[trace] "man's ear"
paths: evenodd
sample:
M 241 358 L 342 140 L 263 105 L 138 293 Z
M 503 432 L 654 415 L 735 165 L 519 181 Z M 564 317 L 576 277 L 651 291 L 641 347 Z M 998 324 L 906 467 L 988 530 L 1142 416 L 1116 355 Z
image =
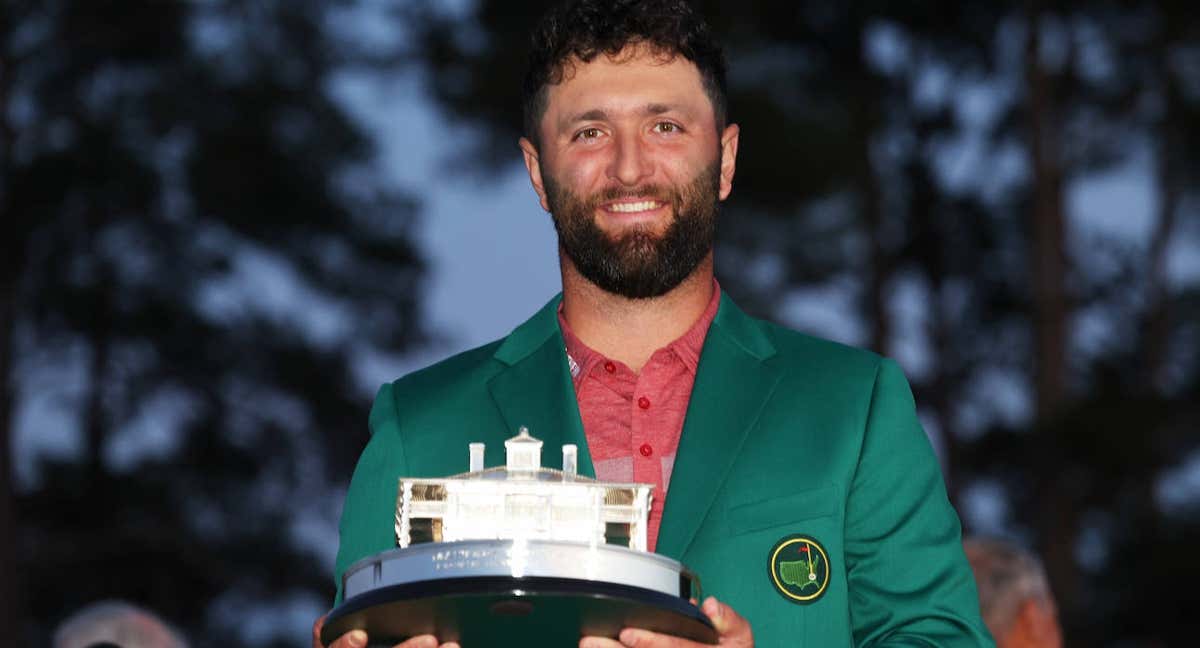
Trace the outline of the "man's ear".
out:
M 535 145 L 527 137 L 521 137 L 519 141 L 519 145 L 522 151 L 524 162 L 532 185 L 539 198 L 541 206 L 549 213 L 550 209 L 542 177 L 539 154 Z
M 720 146 L 721 150 L 719 196 L 719 200 L 725 200 L 731 192 L 733 180 L 735 173 L 740 129 L 737 124 L 730 124 L 722 132 Z

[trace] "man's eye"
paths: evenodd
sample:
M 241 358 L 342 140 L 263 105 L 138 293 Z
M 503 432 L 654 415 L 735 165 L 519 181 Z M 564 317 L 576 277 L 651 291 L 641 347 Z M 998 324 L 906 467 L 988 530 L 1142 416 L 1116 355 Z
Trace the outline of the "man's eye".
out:
M 682 129 L 677 124 L 670 122 L 660 122 L 655 125 L 655 131 L 662 133 L 673 133 L 678 132 Z
M 594 139 L 600 136 L 601 132 L 599 128 L 584 128 L 576 134 L 575 139 L 580 140 L 585 140 Z

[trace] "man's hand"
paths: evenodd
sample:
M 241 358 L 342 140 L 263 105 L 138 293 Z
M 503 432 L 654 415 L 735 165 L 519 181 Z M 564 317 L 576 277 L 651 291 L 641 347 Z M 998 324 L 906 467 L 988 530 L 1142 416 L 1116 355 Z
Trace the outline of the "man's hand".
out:
M 700 608 L 713 624 L 719 635 L 718 646 L 734 648 L 753 648 L 754 643 L 750 624 L 730 607 L 713 597 L 708 597 Z M 619 634 L 619 641 L 600 637 L 583 637 L 579 643 L 579 648 L 701 648 L 705 645 L 680 638 L 627 627 Z
M 459 644 L 451 642 L 442 644 L 432 635 L 422 635 L 408 639 L 393 648 L 459 648 Z M 333 642 L 328 648 L 365 648 L 368 642 L 368 635 L 363 630 L 353 630 L 344 634 Z M 323 615 L 314 622 L 313 629 L 312 648 L 326 648 L 321 642 L 320 637 L 322 627 L 327 615 Z

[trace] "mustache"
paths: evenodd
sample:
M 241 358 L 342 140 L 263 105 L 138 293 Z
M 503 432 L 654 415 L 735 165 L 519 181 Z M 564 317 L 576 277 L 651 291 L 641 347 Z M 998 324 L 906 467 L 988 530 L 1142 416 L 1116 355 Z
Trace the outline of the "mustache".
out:
M 595 207 L 602 203 L 619 200 L 655 200 L 660 202 L 675 203 L 673 194 L 660 185 L 649 184 L 633 188 L 613 187 L 599 191 L 590 198 L 590 207 Z

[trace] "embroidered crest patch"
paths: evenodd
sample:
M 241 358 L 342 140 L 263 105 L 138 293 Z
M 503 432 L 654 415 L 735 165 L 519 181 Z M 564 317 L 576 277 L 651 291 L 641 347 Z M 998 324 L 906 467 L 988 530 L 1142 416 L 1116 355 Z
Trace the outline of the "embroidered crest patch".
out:
M 810 604 L 823 596 L 828 586 L 830 575 L 828 554 L 822 545 L 812 537 L 795 533 L 780 539 L 771 550 L 768 557 L 768 567 L 769 577 L 774 588 L 786 599 L 797 604 Z

